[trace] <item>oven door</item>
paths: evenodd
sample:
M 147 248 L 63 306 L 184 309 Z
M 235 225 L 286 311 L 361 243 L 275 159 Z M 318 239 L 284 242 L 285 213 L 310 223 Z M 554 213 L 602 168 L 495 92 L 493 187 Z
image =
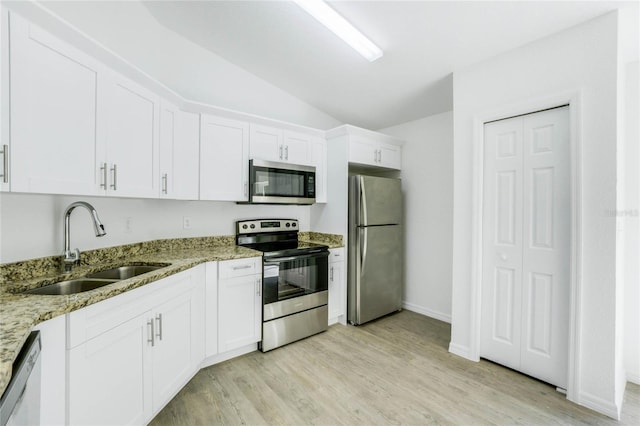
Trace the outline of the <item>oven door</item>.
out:
M 315 200 L 315 167 L 258 160 L 250 160 L 250 174 L 249 178 L 250 196 L 250 203 L 281 204 L 313 204 Z
M 273 257 L 265 256 L 263 266 L 263 301 L 264 305 L 263 320 L 265 321 L 327 304 L 328 294 L 328 259 L 329 253 L 326 249 L 321 252 L 282 257 Z

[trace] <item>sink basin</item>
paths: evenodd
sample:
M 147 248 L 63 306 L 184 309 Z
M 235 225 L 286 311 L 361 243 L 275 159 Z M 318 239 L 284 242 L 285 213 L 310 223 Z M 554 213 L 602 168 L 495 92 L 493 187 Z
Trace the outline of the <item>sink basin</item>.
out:
M 122 280 L 134 277 L 146 273 L 155 271 L 170 265 L 168 264 L 161 265 L 127 265 L 109 269 L 90 274 L 87 275 L 87 278 L 93 278 L 117 280 Z
M 99 279 L 81 278 L 71 280 L 63 281 L 37 288 L 23 292 L 23 294 L 55 295 L 67 295 L 74 294 L 91 290 L 110 284 L 117 281 L 113 279 Z

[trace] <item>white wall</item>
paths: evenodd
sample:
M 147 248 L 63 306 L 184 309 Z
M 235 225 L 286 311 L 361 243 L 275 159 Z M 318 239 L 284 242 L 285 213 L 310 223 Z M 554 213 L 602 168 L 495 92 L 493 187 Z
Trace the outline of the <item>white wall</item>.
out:
M 405 283 L 404 308 L 450 323 L 451 318 L 452 241 L 453 195 L 453 112 L 446 112 L 399 125 L 379 130 L 380 132 L 394 136 L 405 141 L 403 146 L 401 175 L 405 200 Z
M 44 195 L 0 193 L 0 264 L 47 256 L 60 255 L 63 251 L 63 214 L 66 207 L 74 201 L 87 201 L 95 207 L 107 232 L 106 236 L 96 239 L 88 210 L 77 208 L 71 214 L 71 247 L 85 250 L 164 238 L 190 237 L 235 234 L 234 220 L 266 217 L 299 219 L 302 231 L 309 231 L 309 206 L 287 206 L 241 205 L 229 202 L 156 200 Z M 191 217 L 192 229 L 183 229 L 183 216 Z M 127 219 L 131 229 L 127 230 Z
M 624 275 L 625 282 L 624 295 L 624 330 L 625 334 L 624 361 L 627 380 L 640 384 L 640 212 L 640 110 L 639 106 L 640 82 L 640 70 L 639 61 L 626 65 L 625 110 L 625 150 L 624 155 L 625 163 L 625 190 L 626 196 L 624 208 L 622 212 L 625 250 Z
M 614 417 L 619 414 L 620 408 L 616 378 L 621 367 L 616 361 L 616 220 L 606 213 L 616 209 L 616 183 L 617 21 L 617 13 L 611 13 L 460 71 L 454 73 L 454 185 L 452 327 L 451 351 L 473 359 L 479 354 L 474 299 L 477 288 L 472 288 L 477 272 L 473 269 L 472 224 L 475 205 L 473 197 L 474 180 L 478 173 L 474 168 L 474 148 L 480 142 L 481 124 L 476 119 L 504 114 L 525 113 L 524 106 L 546 104 L 579 92 L 579 98 L 572 111 L 579 111 L 577 141 L 582 153 L 582 203 L 580 207 L 582 237 L 579 249 L 582 259 L 582 269 L 576 272 L 582 282 L 578 310 L 582 329 L 577 337 L 578 363 L 577 377 L 569 396 L 578 402 Z

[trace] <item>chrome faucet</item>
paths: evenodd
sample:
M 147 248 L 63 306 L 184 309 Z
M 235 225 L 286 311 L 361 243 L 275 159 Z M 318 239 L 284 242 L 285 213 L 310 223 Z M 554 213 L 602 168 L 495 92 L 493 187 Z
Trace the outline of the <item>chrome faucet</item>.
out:
M 106 235 L 103 224 L 100 221 L 96 210 L 91 204 L 80 201 L 70 204 L 66 209 L 64 215 L 64 260 L 63 258 L 64 266 L 64 270 L 67 272 L 71 271 L 72 267 L 80 263 L 80 252 L 78 248 L 71 250 L 70 247 L 70 217 L 71 213 L 75 208 L 80 206 L 86 208 L 91 213 L 95 230 L 96 237 L 101 237 Z

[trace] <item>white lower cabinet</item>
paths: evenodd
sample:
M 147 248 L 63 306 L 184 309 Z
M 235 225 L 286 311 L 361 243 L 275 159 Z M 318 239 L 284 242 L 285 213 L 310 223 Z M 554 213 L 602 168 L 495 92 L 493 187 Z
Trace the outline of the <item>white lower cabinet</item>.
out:
M 330 249 L 329 264 L 328 263 L 329 271 L 328 289 L 329 295 L 328 306 L 329 324 L 333 324 L 340 321 L 344 323 L 346 306 L 346 292 L 344 274 L 344 248 L 337 248 L 335 249 Z
M 261 257 L 250 258 L 219 262 L 218 267 L 218 352 L 222 353 L 254 343 L 260 342 L 261 338 L 262 312 L 262 261 Z
M 66 349 L 65 345 L 66 325 L 65 315 L 61 315 L 37 325 L 34 330 L 40 330 L 41 352 L 40 424 L 45 425 L 66 425 Z
M 148 422 L 180 389 L 197 369 L 204 356 L 204 264 L 151 284 L 69 314 L 67 342 L 68 360 L 68 424 L 138 424 Z

